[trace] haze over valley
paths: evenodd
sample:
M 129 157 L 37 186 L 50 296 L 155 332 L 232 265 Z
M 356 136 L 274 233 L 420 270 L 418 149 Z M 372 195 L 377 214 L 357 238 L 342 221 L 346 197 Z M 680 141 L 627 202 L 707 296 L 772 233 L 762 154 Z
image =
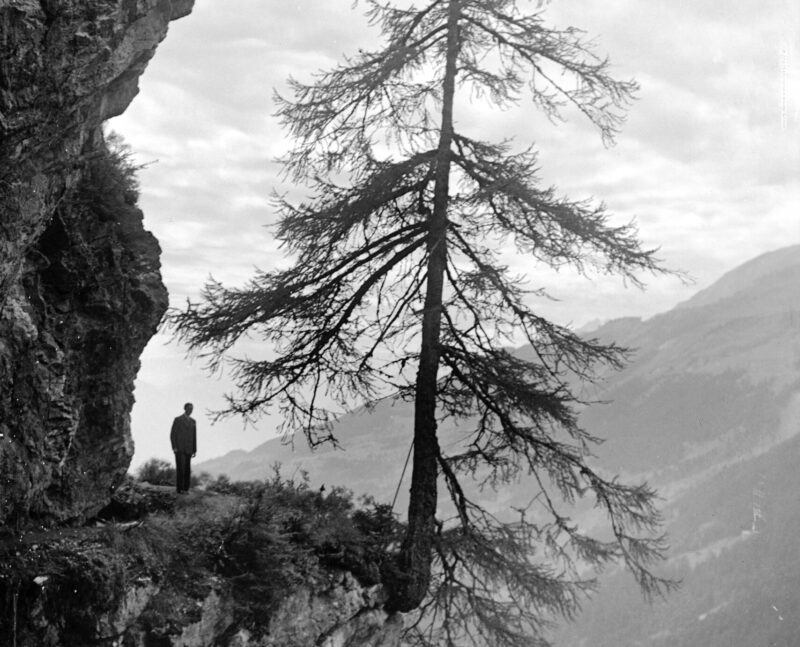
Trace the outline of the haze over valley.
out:
M 800 487 L 800 313 L 800 245 L 774 251 L 748 261 L 671 310 L 648 319 L 620 318 L 583 333 L 636 350 L 627 368 L 611 373 L 583 396 L 603 402 L 589 406 L 582 414 L 582 424 L 605 441 L 596 450 L 596 463 L 610 473 L 618 473 L 628 480 L 647 480 L 660 491 L 670 544 L 669 559 L 661 570 L 684 581 L 681 589 L 666 599 L 647 606 L 627 572 L 601 578 L 601 589 L 574 626 L 567 624 L 556 636 L 556 645 L 703 647 L 764 644 L 789 646 L 800 632 L 800 619 L 787 610 L 800 606 L 800 562 L 794 549 L 800 528 L 800 509 L 795 503 Z M 371 410 L 344 417 L 334 429 L 342 449 L 327 446 L 311 452 L 301 438 L 293 447 L 274 438 L 249 452 L 236 451 L 198 465 L 197 469 L 241 479 L 266 478 L 277 461 L 284 476 L 298 478 L 307 471 L 312 487 L 337 484 L 390 503 L 397 488 L 410 439 L 413 410 L 408 403 L 384 401 Z M 524 479 L 514 487 L 483 491 L 479 498 L 491 510 L 528 505 L 535 488 Z M 444 446 L 457 443 L 462 434 L 452 424 L 443 430 Z M 397 495 L 396 511 L 402 514 L 407 501 L 408 473 Z M 584 505 L 575 514 L 591 521 Z

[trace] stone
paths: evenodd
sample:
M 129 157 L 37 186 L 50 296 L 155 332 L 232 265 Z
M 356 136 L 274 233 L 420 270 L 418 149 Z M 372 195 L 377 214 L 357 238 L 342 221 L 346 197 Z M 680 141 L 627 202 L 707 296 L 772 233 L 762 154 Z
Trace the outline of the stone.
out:
M 171 639 L 171 647 L 211 647 L 219 643 L 219 638 L 232 624 L 234 620 L 232 596 L 228 590 L 213 588 L 202 602 L 201 616 L 199 620 L 183 628 L 180 635 Z
M 114 611 L 102 614 L 98 619 L 96 634 L 99 639 L 119 637 L 132 626 L 159 590 L 159 586 L 149 577 L 141 577 L 131 582 L 126 589 Z
M 362 645 L 376 647 L 398 647 L 403 626 L 401 615 L 395 615 L 391 617 L 383 610 L 384 592 L 380 585 L 364 587 L 349 572 L 333 573 L 327 587 L 317 583 L 309 584 L 285 598 L 270 619 L 269 634 L 258 643 L 258 647 L 301 647 L 305 645 L 319 645 L 323 647 L 356 647 Z
M 369 609 L 355 615 L 337 627 L 319 643 L 319 647 L 399 647 L 405 622 L 400 614 L 390 616 L 382 609 Z

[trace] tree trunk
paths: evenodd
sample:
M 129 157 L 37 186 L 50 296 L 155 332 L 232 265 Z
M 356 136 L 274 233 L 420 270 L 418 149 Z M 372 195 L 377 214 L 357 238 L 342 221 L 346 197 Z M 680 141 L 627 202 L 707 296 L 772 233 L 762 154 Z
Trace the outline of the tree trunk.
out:
M 446 234 L 448 221 L 450 158 L 453 135 L 453 103 L 459 44 L 458 27 L 460 15 L 459 0 L 452 0 L 449 5 L 447 47 L 440 135 L 436 160 L 433 210 L 429 217 L 427 281 L 422 327 L 421 347 L 415 390 L 414 448 L 407 530 L 398 560 L 399 578 L 393 585 L 387 608 L 393 611 L 409 611 L 418 607 L 427 593 L 430 581 L 433 543 L 436 528 L 435 519 L 437 499 L 438 456 L 439 452 L 436 417 L 439 352 L 444 280 L 447 258 Z

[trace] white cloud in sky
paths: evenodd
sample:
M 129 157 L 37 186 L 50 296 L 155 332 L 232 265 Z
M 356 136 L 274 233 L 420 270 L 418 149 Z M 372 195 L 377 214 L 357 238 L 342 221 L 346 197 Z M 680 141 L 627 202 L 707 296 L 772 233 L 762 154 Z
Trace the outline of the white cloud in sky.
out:
M 658 248 L 667 266 L 689 272 L 697 283 L 688 287 L 673 278 L 644 278 L 650 288 L 643 293 L 609 277 L 595 276 L 588 281 L 567 272 L 553 273 L 531 265 L 528 259 L 512 259 L 512 268 L 530 274 L 533 288 L 544 282 L 559 302 L 541 302 L 544 314 L 578 326 L 593 319 L 627 315 L 649 316 L 668 309 L 739 264 L 765 251 L 800 242 L 800 5 L 792 1 L 651 0 L 552 1 L 545 14 L 558 26 L 575 24 L 597 40 L 597 53 L 609 55 L 617 78 L 636 78 L 642 88 L 614 148 L 604 147 L 597 132 L 579 115 L 567 110 L 565 123 L 552 125 L 523 100 L 518 108 L 500 113 L 476 102 L 458 116 L 462 129 L 485 140 L 517 135 L 520 146 L 536 144 L 543 182 L 574 199 L 591 197 L 604 202 L 619 224 L 636 219 L 644 245 Z M 229 285 L 242 285 L 258 266 L 265 270 L 285 261 L 267 226 L 275 221 L 269 197 L 273 188 L 298 193 L 285 183 L 275 160 L 289 145 L 274 115 L 273 88 L 285 93 L 289 74 L 306 81 L 319 69 L 329 68 L 360 47 L 369 48 L 377 35 L 349 0 L 232 0 L 226 3 L 198 0 L 193 14 L 174 23 L 140 82 L 141 92 L 126 113 L 109 125 L 124 136 L 142 163 L 158 160 L 140 173 L 145 224 L 161 240 L 163 275 L 175 307 L 196 296 L 210 274 Z M 236 447 L 250 448 L 263 441 L 278 421 L 268 419 L 255 430 L 243 430 L 240 421 L 225 421 L 211 429 L 203 411 L 220 407 L 228 382 L 208 377 L 161 333 L 152 341 L 143 358 L 133 416 L 137 465 L 151 456 L 169 457 L 168 426 L 186 400 L 194 400 L 201 427 L 200 459 L 209 458 Z

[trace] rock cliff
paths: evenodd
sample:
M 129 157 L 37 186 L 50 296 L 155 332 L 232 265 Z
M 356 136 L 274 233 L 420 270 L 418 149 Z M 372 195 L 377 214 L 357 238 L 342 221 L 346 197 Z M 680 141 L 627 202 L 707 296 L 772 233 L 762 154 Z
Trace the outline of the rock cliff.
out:
M 133 452 L 129 421 L 139 357 L 168 304 L 159 272 L 159 243 L 143 228 L 141 212 L 135 207 L 135 184 L 123 156 L 107 147 L 101 129 L 103 121 L 122 112 L 137 92 L 138 79 L 172 21 L 189 13 L 194 0 L 0 0 L 0 523 L 36 518 L 45 521 L 81 520 L 99 510 L 126 472 Z
M 194 0 L 0 0 L 0 645 L 65 647 L 73 645 L 290 647 L 314 644 L 327 647 L 396 646 L 402 629 L 402 619 L 386 616 L 380 579 L 364 570 L 361 557 L 344 559 L 341 545 L 364 551 L 369 544 L 345 514 L 335 527 L 321 525 L 316 517 L 295 528 L 304 508 L 284 507 L 276 526 L 277 495 L 329 507 L 338 501 L 307 490 L 281 490 L 252 499 L 210 494 L 176 499 L 172 487 L 120 504 L 121 493 L 131 491 L 125 476 L 133 453 L 129 421 L 139 357 L 167 307 L 167 292 L 161 280 L 158 242 L 143 226 L 134 167 L 119 142 L 103 135 L 102 122 L 122 112 L 137 92 L 138 79 L 172 21 L 190 13 Z M 114 507 L 136 514 L 127 524 L 113 515 Z M 283 548 L 284 562 L 276 558 L 275 545 Z

